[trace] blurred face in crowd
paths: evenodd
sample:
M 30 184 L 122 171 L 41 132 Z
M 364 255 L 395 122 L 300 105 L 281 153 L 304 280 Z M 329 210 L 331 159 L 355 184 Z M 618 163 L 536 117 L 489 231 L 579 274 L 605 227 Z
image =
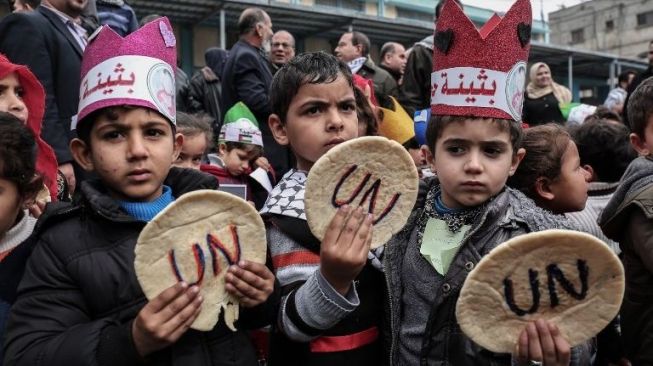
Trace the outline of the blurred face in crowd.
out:
M 544 66 L 540 66 L 538 69 L 535 82 L 537 86 L 542 87 L 546 87 L 551 85 L 552 83 L 551 75 L 549 69 Z
M 336 48 L 334 52 L 336 57 L 345 62 L 349 62 L 357 58 L 362 57 L 362 45 L 353 45 L 352 40 L 352 33 L 344 33 L 341 37 Z
M 76 161 L 87 171 L 95 171 L 109 191 L 110 195 L 119 200 L 137 202 L 151 202 L 161 195 L 163 182 L 177 157 L 183 143 L 183 137 L 180 133 L 175 134 L 169 121 L 160 114 L 147 108 L 139 107 L 133 109 L 117 111 L 117 118 L 113 119 L 101 114 L 94 122 L 89 135 L 89 145 L 80 139 L 72 139 L 71 150 Z
M 20 196 L 17 185 L 13 181 L 0 177 L 0 241 L 4 237 L 7 232 L 15 225 L 19 218 L 24 201 Z
M 400 44 L 395 44 L 394 52 L 390 52 L 385 55 L 383 62 L 384 65 L 391 69 L 396 71 L 403 75 L 407 61 L 406 52 L 405 48 Z
M 475 207 L 487 201 L 499 193 L 504 187 L 509 176 L 514 173 L 525 153 L 522 148 L 514 155 L 509 131 L 504 130 L 496 123 L 490 119 L 472 118 L 463 121 L 450 123 L 445 127 L 435 143 L 434 154 L 426 153 L 427 158 L 432 169 L 437 175 L 441 184 L 441 192 L 443 203 L 450 208 Z
M 219 146 L 219 155 L 223 162 L 228 172 L 233 176 L 238 176 L 251 173 L 253 163 L 260 155 L 259 151 L 256 149 L 255 145 L 247 145 L 247 148 L 243 149 L 239 148 L 232 148 L 230 151 L 225 144 L 221 143 Z
M 26 124 L 28 117 L 28 110 L 23 100 L 24 92 L 19 82 L 17 74 L 12 72 L 0 80 L 0 112 L 7 112 L 12 114 Z
M 257 24 L 257 31 L 259 36 L 262 40 L 262 46 L 265 50 L 269 52 L 271 48 L 271 40 L 274 33 L 272 29 L 272 23 L 270 17 L 265 12 L 265 20 Z
M 295 45 L 294 40 L 291 34 L 285 31 L 279 31 L 274 34 L 272 38 L 271 51 L 270 58 L 272 62 L 277 65 L 283 65 L 289 62 L 295 55 Z
M 591 178 L 590 173 L 581 166 L 578 150 L 574 142 L 570 141 L 562 157 L 561 168 L 560 175 L 549 184 L 550 193 L 553 195 L 553 199 L 547 202 L 547 208 L 554 213 L 561 214 L 568 212 L 580 211 L 584 209 L 587 199 L 588 183 Z
M 297 170 L 309 171 L 313 164 L 330 149 L 343 142 L 357 137 L 358 131 L 358 122 L 354 92 L 352 87 L 341 73 L 332 83 L 308 83 L 301 86 L 289 106 L 285 122 L 280 121 L 277 115 L 270 115 L 269 124 L 276 141 L 282 145 L 290 145 L 297 162 Z
M 82 13 L 87 4 L 88 0 L 47 0 L 53 7 L 67 15 L 73 18 L 79 17 Z
M 202 159 L 207 147 L 207 139 L 205 133 L 200 133 L 193 136 L 184 136 L 184 139 L 180 153 L 173 165 L 182 168 L 189 168 L 199 170 Z
M 13 2 L 13 12 L 17 12 L 30 11 L 34 9 L 28 4 L 20 0 L 17 0 Z

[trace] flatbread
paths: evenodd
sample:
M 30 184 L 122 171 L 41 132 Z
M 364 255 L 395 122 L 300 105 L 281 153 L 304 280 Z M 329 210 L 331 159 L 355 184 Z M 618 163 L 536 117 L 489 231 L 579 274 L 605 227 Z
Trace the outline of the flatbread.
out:
M 519 335 L 529 321 L 546 318 L 556 324 L 571 346 L 578 345 L 597 334 L 617 315 L 624 293 L 624 270 L 618 258 L 606 244 L 589 234 L 565 230 L 546 230 L 516 237 L 498 246 L 482 259 L 468 276 L 461 290 L 456 309 L 456 315 L 461 328 L 472 340 L 488 350 L 499 353 L 512 353 Z M 533 302 L 531 279 L 539 281 L 539 302 Z M 514 300 L 512 310 L 506 295 L 512 286 Z M 583 292 L 582 277 L 586 278 L 587 290 Z M 560 280 L 563 276 L 568 280 L 566 289 Z M 539 305 L 535 310 L 533 303 Z
M 307 178 L 305 197 L 305 205 L 307 221 L 312 232 L 318 239 L 322 240 L 329 225 L 338 208 L 345 203 L 354 206 L 361 205 L 374 215 L 375 221 L 371 248 L 375 248 L 384 244 L 405 225 L 417 198 L 419 181 L 417 170 L 411 157 L 404 147 L 397 143 L 384 137 L 361 137 L 338 145 L 320 158 L 312 167 Z
M 151 299 L 182 279 L 190 284 L 198 283 L 200 294 L 204 297 L 201 312 L 190 328 L 202 331 L 212 330 L 219 319 L 220 312 L 224 309 L 224 319 L 230 329 L 235 330 L 234 321 L 238 319 L 238 299 L 225 291 L 225 275 L 229 266 L 242 259 L 265 264 L 266 254 L 266 240 L 264 224 L 254 207 L 238 197 L 222 192 L 210 190 L 200 190 L 183 195 L 167 207 L 146 225 L 139 236 L 135 249 L 135 269 L 138 280 L 147 298 Z

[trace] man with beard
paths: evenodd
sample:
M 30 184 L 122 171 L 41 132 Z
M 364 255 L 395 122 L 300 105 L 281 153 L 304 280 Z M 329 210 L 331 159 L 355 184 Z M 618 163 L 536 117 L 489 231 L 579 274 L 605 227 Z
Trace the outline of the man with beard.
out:
M 271 113 L 269 91 L 272 79 L 272 75 L 266 55 L 270 50 L 273 33 L 271 20 L 268 14 L 260 8 L 247 8 L 241 14 L 238 21 L 238 26 L 240 38 L 231 49 L 223 70 L 223 81 L 222 98 L 223 116 L 232 106 L 241 101 L 250 109 L 260 123 L 261 131 L 263 136 L 264 154 L 272 166 L 277 175 L 280 176 L 290 169 L 291 164 L 289 152 L 287 148 L 276 143 L 267 124 L 268 117 Z
M 79 98 L 81 59 L 87 40 L 87 33 L 81 25 L 81 15 L 88 0 L 43 0 L 40 6 L 31 12 L 14 13 L 7 16 L 0 23 L 0 53 L 4 53 L 14 63 L 27 65 L 44 87 L 46 94 L 46 102 L 43 123 L 42 137 L 54 149 L 60 170 L 64 175 L 71 190 L 75 187 L 75 175 L 72 164 L 72 157 L 68 147 L 70 137 L 71 123 L 76 120 Z

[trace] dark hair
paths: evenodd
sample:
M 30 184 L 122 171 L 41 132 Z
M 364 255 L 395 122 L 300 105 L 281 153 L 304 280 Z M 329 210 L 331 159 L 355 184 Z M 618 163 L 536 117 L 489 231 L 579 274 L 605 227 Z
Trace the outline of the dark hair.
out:
M 226 149 L 228 152 L 234 149 L 239 149 L 247 151 L 255 152 L 255 157 L 253 158 L 254 160 L 263 155 L 263 148 L 258 145 L 227 141 L 220 143 L 225 145 Z
M 144 25 L 157 19 L 162 17 L 161 15 L 157 14 L 150 14 L 148 15 L 143 17 L 139 22 L 139 28 L 143 27 Z
M 119 112 L 125 112 L 141 108 L 143 108 L 150 112 L 159 114 L 159 115 L 167 120 L 169 120 L 158 112 L 148 108 L 134 105 L 122 105 L 120 106 L 112 106 L 99 109 L 86 116 L 82 121 L 78 121 L 76 131 L 77 137 L 90 147 L 91 143 L 90 135 L 93 127 L 97 120 L 101 117 L 105 117 L 111 121 L 116 121 L 119 117 Z M 176 132 L 175 126 L 171 124 L 173 137 Z
M 628 70 L 624 71 L 618 75 L 618 83 L 627 82 L 631 74 L 632 75 L 636 74 L 635 71 L 631 70 Z
M 435 15 L 436 21 L 440 16 L 440 14 L 442 10 L 443 5 L 444 7 L 445 0 L 441 0 L 436 4 L 435 11 Z M 462 7 L 463 6 L 460 0 L 455 0 L 455 1 L 458 5 Z
M 581 165 L 590 165 L 596 175 L 597 180 L 601 182 L 618 182 L 632 160 L 637 157 L 637 153 L 632 147 L 629 140 L 629 130 L 625 125 L 611 122 L 600 119 L 585 122 L 569 131 L 578 148 Z
M 245 35 L 251 33 L 255 29 L 257 24 L 265 22 L 266 18 L 266 13 L 262 9 L 254 7 L 245 9 L 241 14 L 238 20 L 238 24 L 239 35 Z
M 43 181 L 41 177 L 36 174 L 36 163 L 37 145 L 32 131 L 17 118 L 10 113 L 0 112 L 0 177 L 14 183 L 21 198 L 34 198 L 43 187 Z
M 9 0 L 10 8 L 11 11 L 13 11 L 14 4 L 18 2 L 29 6 L 30 8 L 35 9 L 41 4 L 41 0 L 12 0 L 14 1 Z
M 385 58 L 386 54 L 391 54 L 395 53 L 396 49 L 396 42 L 387 42 L 381 47 L 379 58 L 382 62 Z
M 415 137 L 412 137 L 402 144 L 402 145 L 406 150 L 415 149 L 420 149 L 421 147 L 419 143 Z
M 435 146 L 437 141 L 441 136 L 446 126 L 455 123 L 460 123 L 469 119 L 479 120 L 495 123 L 500 129 L 500 130 L 509 132 L 514 155 L 516 154 L 521 145 L 523 131 L 519 123 L 511 120 L 504 119 L 488 118 L 472 117 L 468 116 L 432 115 L 428 123 L 425 135 L 426 139 L 427 145 L 433 155 L 435 152 Z
M 606 120 L 613 120 L 618 122 L 622 122 L 621 117 L 616 113 L 604 106 L 597 106 L 597 107 L 594 113 L 586 117 L 583 123 L 591 121 Z
M 359 124 L 364 123 L 366 126 L 365 136 L 374 136 L 378 135 L 378 121 L 371 106 L 363 92 L 358 87 L 354 87 L 354 93 L 356 101 L 357 116 Z
M 648 123 L 650 117 L 653 112 L 653 77 L 649 77 L 639 84 L 635 90 L 630 96 L 627 105 L 627 109 L 628 123 L 631 131 L 637 135 L 642 139 L 645 139 L 644 131 Z
M 562 164 L 562 158 L 569 145 L 572 140 L 571 137 L 564 127 L 554 123 L 550 123 L 525 129 L 523 136 L 522 147 L 527 151 L 514 175 L 509 178 L 507 184 L 512 187 L 517 189 L 533 199 L 537 197 L 535 189 L 535 184 L 538 178 L 544 177 L 553 180 L 560 176 Z
M 270 100 L 272 113 L 278 115 L 282 124 L 285 124 L 289 106 L 297 94 L 301 86 L 308 84 L 328 84 L 334 82 L 339 76 L 343 76 L 349 86 L 353 89 L 352 75 L 348 66 L 334 56 L 321 51 L 302 54 L 292 59 L 275 74 L 270 87 Z
M 362 48 L 361 52 L 363 57 L 367 57 L 369 54 L 371 46 L 370 40 L 369 39 L 364 33 L 356 31 L 353 31 L 352 33 L 351 31 L 352 37 L 351 41 L 354 46 L 360 45 L 363 47 Z
M 183 135 L 189 137 L 194 137 L 204 132 L 207 143 L 207 148 L 211 147 L 213 140 L 213 131 L 211 127 L 211 118 L 207 115 L 188 114 L 183 112 L 176 112 L 176 123 L 177 131 Z

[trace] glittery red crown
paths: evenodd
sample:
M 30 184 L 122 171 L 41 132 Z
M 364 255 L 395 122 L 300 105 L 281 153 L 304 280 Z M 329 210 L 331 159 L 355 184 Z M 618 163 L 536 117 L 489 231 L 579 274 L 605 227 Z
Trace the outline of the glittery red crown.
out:
M 456 115 L 510 119 L 520 122 L 526 74 L 526 68 L 530 47 L 532 12 L 529 0 L 517 0 L 503 18 L 495 14 L 479 31 L 454 0 L 447 0 L 437 21 L 434 37 L 434 49 L 432 83 L 432 112 L 439 115 Z
M 82 121 L 84 117 L 96 110 L 110 106 L 123 105 L 134 105 L 149 108 L 159 112 L 175 124 L 175 93 L 176 41 L 170 24 L 167 18 L 163 17 L 146 24 L 136 31 L 123 38 L 107 26 L 103 26 L 91 36 L 83 56 L 81 67 L 81 82 L 78 121 Z

